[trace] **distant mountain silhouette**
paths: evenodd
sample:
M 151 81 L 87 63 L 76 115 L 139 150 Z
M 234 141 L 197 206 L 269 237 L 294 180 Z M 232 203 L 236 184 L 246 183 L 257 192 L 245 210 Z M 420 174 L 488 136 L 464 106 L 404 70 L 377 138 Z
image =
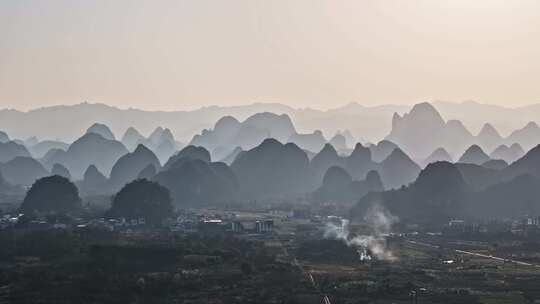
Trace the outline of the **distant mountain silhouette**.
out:
M 308 150 L 303 150 L 306 154 L 307 158 L 308 156 L 308 160 L 312 161 L 310 160 L 317 154 Z
M 240 147 L 233 148 L 229 147 L 220 146 L 213 149 L 215 150 L 209 151 L 211 155 L 212 159 L 216 160 L 220 160 L 220 161 L 228 157 L 232 152 L 238 148 L 241 149 Z
M 225 116 L 216 122 L 213 130 L 203 130 L 200 135 L 195 135 L 190 143 L 191 145 L 202 146 L 211 151 L 222 150 L 230 150 L 230 146 L 234 145 L 236 140 L 238 140 L 237 136 L 242 126 L 240 122 L 234 118 L 229 116 Z M 260 140 L 260 137 L 268 136 L 266 131 L 263 135 L 255 134 L 256 141 Z M 251 137 L 245 140 L 253 140 Z M 221 156 L 219 153 L 217 157 Z
M 467 128 L 477 134 L 487 121 L 479 118 L 489 119 L 489 123 L 497 129 L 502 134 L 508 134 L 514 130 L 521 127 L 528 122 L 535 120 L 539 117 L 540 106 L 534 105 L 519 107 L 507 107 L 481 103 L 473 101 L 456 102 L 434 101 L 431 102 L 444 117 L 449 120 L 453 119 L 462 121 Z M 492 151 L 487 149 L 485 151 Z
M 442 138 L 446 124 L 442 117 L 431 104 L 427 103 L 415 104 L 410 112 L 401 116 L 396 113 L 392 119 L 392 128 L 391 132 L 387 137 L 387 139 L 397 144 L 402 149 L 419 157 L 427 156 L 435 148 L 443 146 Z
M 467 163 L 472 164 L 481 165 L 490 160 L 489 156 L 482 150 L 482 148 L 477 145 L 473 145 L 468 148 L 460 158 L 458 161 L 460 163 Z
M 160 168 L 160 162 L 154 153 L 149 149 L 140 143 L 133 152 L 126 154 L 119 158 L 112 168 L 110 178 L 111 188 L 116 191 L 123 187 L 126 184 L 136 179 L 141 172 L 143 170 L 150 165 L 155 168 L 153 169 Z
M 5 162 L 7 162 L 17 157 L 31 157 L 31 155 L 25 146 L 16 143 L 12 141 L 4 143 L 0 143 L 0 163 Z
M 369 172 L 375 170 L 379 173 L 385 188 L 396 188 L 414 181 L 421 168 L 398 148 L 392 150 L 385 160 L 379 163 L 373 161 L 371 155 L 371 150 L 357 143 L 352 153 L 347 156 L 339 156 L 337 152 L 332 145 L 326 144 L 322 150 L 312 158 L 309 164 L 309 176 L 308 180 L 311 188 L 318 187 L 321 183 L 324 175 L 330 167 L 341 167 L 356 181 L 364 180 Z M 383 143 L 379 146 L 391 146 L 391 145 Z
M 129 127 L 122 138 L 122 142 L 131 152 L 138 146 L 136 145 L 142 144 L 154 152 L 156 156 L 162 164 L 164 163 L 181 148 L 184 146 L 181 143 L 177 142 L 172 133 L 168 128 L 157 127 L 148 138 L 144 138 L 134 127 Z
M 13 185 L 23 185 L 27 186 L 31 185 L 38 179 L 49 175 L 49 172 L 37 161 L 30 157 L 22 157 L 20 156 L 13 159 L 6 163 L 0 164 L 0 170 L 7 182 Z
M 350 155 L 344 159 L 344 167 L 351 175 L 354 180 L 364 180 L 368 172 L 378 167 L 373 161 L 371 155 L 371 150 L 359 143 L 357 143 L 354 148 L 354 149 Z
M 298 133 L 289 115 L 263 112 L 251 116 L 245 114 L 242 122 L 230 116 L 219 116 L 213 129 L 204 131 L 192 140 L 201 142 L 201 146 L 187 146 L 183 150 L 170 129 L 156 126 L 156 121 L 147 124 L 144 131 L 153 133 L 147 139 L 134 128 L 127 130 L 122 139 L 128 145 L 148 144 L 128 149 L 121 142 L 105 139 L 115 137 L 106 125 L 96 124 L 84 135 L 70 145 L 56 140 L 39 141 L 33 134 L 23 135 L 12 127 L 4 128 L 17 138 L 28 138 L 0 144 L 0 171 L 4 177 L 0 181 L 0 195 L 5 195 L 2 189 L 21 189 L 32 184 L 38 178 L 51 175 L 70 176 L 77 180 L 82 195 L 92 201 L 94 196 L 106 197 L 127 182 L 139 178 L 156 181 L 170 189 L 178 206 L 198 206 L 257 200 L 270 201 L 305 199 L 320 203 L 331 202 L 353 203 L 360 199 L 356 211 L 378 201 L 404 220 L 446 220 L 450 218 L 481 218 L 540 214 L 536 201 L 540 175 L 540 128 L 534 121 L 503 139 L 492 122 L 478 124 L 473 135 L 455 115 L 443 116 L 430 104 L 418 104 L 405 114 L 396 114 L 390 136 L 376 145 L 346 145 L 352 134 L 337 130 L 329 134 L 336 134 L 328 144 L 322 133 Z M 305 110 L 310 115 L 328 115 L 323 121 L 336 123 L 335 128 L 343 128 L 336 119 L 373 109 L 355 104 L 325 112 Z M 190 117 L 190 125 L 196 126 L 195 131 L 206 127 L 207 116 L 199 123 Z M 25 130 L 24 120 L 33 114 L 20 114 L 20 130 Z M 154 117 L 174 117 L 165 112 L 160 114 L 151 112 Z M 478 108 L 477 104 L 462 104 L 464 108 Z M 53 129 L 58 127 L 55 119 L 49 119 Z M 461 155 L 456 165 L 447 162 Z M 418 153 L 427 151 L 426 158 L 418 158 Z M 0 110 L 0 117 L 14 117 Z M 14 123 L 0 120 L 0 127 Z M 302 132 L 320 129 L 301 127 Z M 532 148 L 525 154 L 521 145 Z M 422 171 L 413 159 L 426 167 Z M 223 113 L 213 109 L 204 113 Z M 137 126 L 133 120 L 124 124 Z M 50 138 L 57 138 L 56 133 L 49 133 Z M 104 117 L 103 121 L 109 124 L 109 117 Z M 252 147 L 245 151 L 241 146 Z
M 8 196 L 17 196 L 19 197 L 24 194 L 24 188 L 19 186 L 15 186 L 9 183 L 4 177 L 1 171 L 0 172 L 0 198 Z
M 160 127 L 156 127 L 149 136 L 148 139 L 151 143 L 153 145 L 158 144 L 161 139 L 163 134 L 165 130 L 163 127 L 159 126 Z
M 58 160 L 64 159 L 63 158 L 66 153 L 66 151 L 61 149 L 57 149 L 53 148 L 48 151 L 42 158 L 38 159 L 38 160 L 47 170 L 51 170 L 53 166 L 57 163 L 57 159 Z
M 516 178 L 522 175 L 531 175 L 540 178 L 540 145 L 538 145 L 525 154 L 525 155 L 511 164 L 501 170 L 495 170 L 486 168 L 483 166 L 474 165 L 458 164 L 458 167 L 469 184 L 473 186 L 477 189 L 481 189 L 482 190 L 488 187 L 502 182 L 506 182 Z
M 372 159 L 376 162 L 380 162 L 387 158 L 393 151 L 394 149 L 399 148 L 396 144 L 390 141 L 386 140 L 382 140 L 375 145 L 369 145 L 368 147 L 371 152 Z
M 491 124 L 487 123 L 483 125 L 481 130 L 477 136 L 477 143 L 486 151 L 492 151 L 503 141 L 503 137 L 499 133 Z
M 182 146 L 177 144 L 174 140 L 164 139 L 160 141 L 160 143 L 156 146 L 154 146 L 152 150 L 153 150 L 157 158 L 159 159 L 160 163 L 164 163 L 179 150 Z
M 393 112 L 404 112 L 409 106 L 397 106 L 393 105 L 369 107 L 360 106 L 348 107 L 340 107 L 327 111 L 311 109 L 295 109 L 285 105 L 274 103 L 257 103 L 248 105 L 227 107 L 213 106 L 206 107 L 191 111 L 176 111 L 170 112 L 129 109 L 124 110 L 102 104 L 82 103 L 78 105 L 46 107 L 26 112 L 10 110 L 0 110 L 0 129 L 8 131 L 15 137 L 24 138 L 35 135 L 42 139 L 54 134 L 58 139 L 68 142 L 75 140 L 88 126 L 97 121 L 107 125 L 118 134 L 130 127 L 135 127 L 144 134 L 149 134 L 157 125 L 166 126 L 172 130 L 176 137 L 188 142 L 194 134 L 205 128 L 209 128 L 219 119 L 224 116 L 233 116 L 243 120 L 256 113 L 271 112 L 278 114 L 286 114 L 302 127 L 302 130 L 322 129 L 326 134 L 333 134 L 340 130 L 348 129 L 354 134 L 365 136 L 372 140 L 379 139 L 388 133 L 389 126 L 388 122 Z M 352 145 L 356 142 L 352 140 L 348 145 Z M 353 112 L 349 112 L 351 108 L 355 108 Z
M 0 129 L 9 133 L 11 138 L 27 138 L 33 135 L 48 140 L 54 133 L 54 138 L 66 142 L 71 142 L 78 138 L 87 127 L 97 121 L 109 126 L 117 135 L 132 126 L 144 134 L 149 134 L 158 126 L 166 126 L 182 141 L 188 141 L 201 130 L 212 127 L 216 121 L 225 116 L 232 116 L 242 120 L 256 113 L 269 112 L 288 115 L 299 130 L 311 130 L 320 129 L 326 134 L 334 134 L 341 130 L 349 130 L 353 138 L 347 138 L 348 146 L 352 147 L 356 142 L 355 138 L 363 138 L 362 142 L 377 142 L 389 134 L 393 112 L 401 114 L 411 110 L 410 106 L 400 105 L 363 106 L 357 103 L 353 103 L 327 110 L 307 109 L 295 109 L 282 104 L 272 103 L 257 103 L 248 105 L 227 107 L 211 106 L 191 111 L 175 111 L 171 112 L 155 111 L 146 111 L 135 109 L 120 109 L 102 104 L 81 103 L 76 105 L 45 107 L 25 112 L 13 110 L 0 110 Z M 502 133 L 507 134 L 531 121 L 536 121 L 540 115 L 540 104 L 509 108 L 468 101 L 459 103 L 435 101 L 431 102 L 447 120 L 459 120 L 470 130 L 479 131 L 485 121 L 480 121 L 478 117 L 489 117 L 489 122 Z M 446 150 L 455 156 L 461 154 L 464 150 L 453 152 L 451 148 Z M 411 154 L 412 157 L 422 159 L 426 157 L 427 153 L 420 157 Z M 429 148 L 429 153 L 439 146 Z M 509 145 L 514 142 L 504 142 Z
M 469 189 L 459 169 L 454 165 L 448 162 L 437 162 L 429 165 L 420 173 L 414 184 L 414 188 L 420 194 L 437 200 L 441 199 L 440 202 L 446 204 L 445 200 L 465 191 Z M 460 201 L 454 201 L 455 205 Z
M 346 170 L 338 166 L 334 166 L 329 168 L 326 172 L 324 176 L 322 185 L 333 189 L 337 189 L 346 186 L 352 182 L 352 177 L 348 174 Z
M 111 193 L 113 192 L 109 189 L 108 180 L 97 168 L 95 165 L 91 165 L 85 170 L 83 179 L 77 183 L 78 188 L 80 189 L 81 195 L 85 196 L 90 195 L 95 195 Z
M 425 159 L 431 152 L 440 147 L 445 148 L 451 155 L 462 151 L 473 142 L 473 137 L 467 129 L 458 120 L 451 120 L 446 122 L 435 108 L 430 103 L 421 103 L 413 106 L 410 112 L 402 116 L 395 114 L 392 121 L 392 131 L 386 138 L 395 143 L 414 158 Z
M 115 140 L 115 137 L 111 130 L 110 130 L 108 126 L 98 123 L 96 123 L 87 129 L 86 134 L 92 133 L 100 135 L 104 138 L 108 140 Z
M 84 172 L 89 165 L 94 165 L 102 172 L 108 175 L 110 172 L 112 167 L 121 156 L 128 153 L 127 149 L 120 142 L 106 139 L 100 135 L 93 133 L 88 133 L 83 136 L 70 145 L 69 149 L 64 153 L 58 153 L 57 158 L 53 158 L 53 162 L 62 164 L 70 171 L 74 178 L 78 179 L 82 177 Z
M 158 146 L 164 142 L 166 142 L 175 143 L 175 139 L 170 129 L 166 128 L 164 128 L 159 137 L 160 138 L 154 139 L 149 139 L 157 146 Z
M 0 131 L 0 143 L 5 143 L 10 141 L 10 139 L 7 133 L 6 133 L 2 131 Z
M 158 171 L 154 165 L 150 164 L 149 165 L 145 167 L 142 171 L 140 171 L 137 177 L 139 179 L 145 179 L 150 180 L 154 178 Z
M 466 182 L 472 190 L 478 191 L 486 189 L 488 187 L 496 184 L 502 182 L 502 177 L 501 172 L 497 170 L 479 165 L 467 163 L 458 163 L 454 165 L 457 167 Z
M 383 186 L 380 177 L 376 171 L 370 171 L 367 175 L 366 181 L 353 181 L 351 176 L 347 172 L 346 170 L 340 167 L 335 166 L 328 169 L 324 176 L 322 185 L 313 193 L 311 194 L 311 198 L 314 202 L 323 203 L 335 202 L 342 203 L 351 203 L 356 202 L 366 194 L 373 191 L 383 191 Z
M 129 151 L 133 151 L 139 144 L 147 144 L 146 141 L 147 139 L 133 127 L 129 127 L 124 134 L 121 140 L 121 141 L 124 145 Z
M 63 166 L 63 165 L 57 163 L 55 164 L 54 164 L 51 171 L 51 175 L 56 175 L 64 177 L 71 180 L 72 178 L 72 177 L 68 169 Z
M 254 126 L 248 125 L 242 125 L 239 129 L 237 133 L 232 142 L 234 146 L 239 146 L 245 149 L 249 149 L 258 145 L 268 138 L 271 138 L 271 131 L 264 129 L 260 129 Z M 225 147 L 228 147 L 228 144 L 225 144 Z
M 104 174 L 101 173 L 98 168 L 94 165 L 90 165 L 87 169 L 84 174 L 83 181 L 95 185 L 106 182 L 108 180 L 107 179 Z
M 226 143 L 232 141 L 237 135 L 242 125 L 236 118 L 229 116 L 225 116 L 216 122 L 213 130 L 213 134 L 216 138 L 216 140 L 221 140 L 222 142 L 220 144 Z
M 277 139 L 279 141 L 284 142 L 293 135 L 296 131 L 294 126 L 289 116 L 284 114 L 279 116 L 268 112 L 254 114 L 247 118 L 242 124 L 254 127 L 258 129 L 266 130 L 270 130 L 270 137 Z
M 240 183 L 240 192 L 242 197 L 252 199 L 268 197 L 275 197 L 305 193 L 307 186 L 306 180 L 309 160 L 305 152 L 294 144 L 289 143 L 285 145 L 274 139 L 267 139 L 258 146 L 241 154 L 233 163 L 231 167 L 237 176 Z
M 309 164 L 309 171 L 310 187 L 319 187 L 323 181 L 323 178 L 329 169 L 330 168 L 340 166 L 345 167 L 344 163 L 344 159 L 340 158 L 337 152 L 334 147 L 330 144 L 326 144 L 321 151 L 314 156 L 311 160 Z M 351 179 L 352 182 L 352 176 Z
M 335 202 L 344 202 L 349 200 L 348 190 L 348 186 L 353 182 L 352 178 L 348 172 L 341 167 L 336 166 L 332 166 L 326 171 L 324 175 L 322 184 L 312 195 L 312 199 L 316 202 L 322 203 Z
M 204 147 L 200 147 L 189 145 L 170 158 L 163 167 L 163 171 L 168 170 L 176 166 L 179 166 L 180 162 L 194 160 L 198 159 L 208 163 L 211 162 L 211 157 L 209 152 Z
M 228 116 L 222 118 L 216 122 L 213 130 L 205 130 L 199 135 L 195 135 L 190 144 L 204 147 L 210 151 L 214 151 L 216 148 L 221 147 L 232 151 L 235 147 L 240 147 L 244 150 L 248 150 L 260 144 L 267 138 L 272 137 L 285 142 L 296 132 L 291 120 L 287 115 L 280 115 L 264 112 L 266 113 L 258 113 L 248 117 L 245 121 L 241 122 L 232 117 Z
M 540 195 L 540 179 L 531 175 L 520 175 L 508 181 L 494 185 L 481 192 L 475 193 L 471 196 L 470 201 L 467 206 L 466 214 L 470 214 L 483 218 L 494 218 L 498 217 L 511 218 L 515 218 L 520 217 L 526 214 L 530 216 L 538 216 L 540 213 L 540 204 L 538 204 L 538 198 Z
M 236 147 L 233 151 L 229 153 L 226 157 L 220 160 L 220 161 L 225 163 L 230 166 L 239 155 L 245 151 L 240 148 L 241 147 Z
M 337 131 L 336 135 L 340 135 L 344 137 L 346 140 L 346 146 L 348 147 L 352 147 L 357 141 L 353 135 L 352 134 L 350 130 L 347 129 L 342 131 Z
M 512 143 L 514 144 L 510 145 L 510 150 L 516 157 L 516 159 L 518 159 L 525 155 L 525 151 L 523 149 L 520 144 L 516 143 Z
M 484 124 L 476 136 L 472 135 L 460 120 L 450 119 L 446 121 L 433 105 L 425 103 L 414 106 L 408 114 L 395 114 L 392 131 L 386 140 L 367 146 L 356 144 L 352 150 L 346 144 L 349 137 L 337 131 L 331 140 L 340 150 L 327 143 L 321 132 L 299 134 L 288 115 L 263 112 L 247 117 L 242 123 L 229 115 L 219 119 L 212 130 L 206 130 L 192 139 L 200 141 L 201 147 L 189 146 L 181 150 L 170 128 L 152 126 L 153 132 L 147 140 L 134 128 L 127 130 L 122 139 L 129 144 L 144 142 L 148 144 L 146 151 L 152 160 L 132 160 L 138 149 L 131 154 L 122 143 L 102 137 L 114 138 L 112 131 L 103 124 L 94 124 L 87 133 L 68 146 L 63 142 L 52 140 L 39 141 L 35 136 L 14 136 L 27 139 L 23 141 L 0 143 L 0 168 L 8 184 L 33 182 L 42 173 L 64 175 L 72 174 L 75 180 L 80 180 L 87 169 L 93 165 L 95 170 L 105 173 L 98 186 L 80 188 L 83 195 L 107 195 L 126 182 L 141 177 L 151 179 L 166 176 L 164 181 L 175 187 L 181 202 L 196 203 L 223 202 L 238 198 L 245 200 L 273 199 L 301 197 L 319 190 L 324 200 L 349 201 L 360 198 L 367 192 L 364 182 L 377 174 L 381 189 L 399 189 L 415 181 L 422 171 L 413 159 L 423 166 L 442 161 L 449 161 L 460 155 L 459 162 L 446 170 L 458 170 L 467 186 L 467 196 L 461 203 L 468 204 L 474 195 L 483 195 L 496 187 L 510 187 L 512 181 L 519 186 L 535 184 L 522 177 L 540 178 L 540 149 L 537 145 L 540 141 L 540 127 L 533 121 L 504 139 L 491 122 Z M 325 183 L 325 176 L 330 169 L 349 175 L 351 180 L 340 184 L 340 191 L 332 187 L 333 174 Z M 325 115 L 340 115 L 362 113 L 368 108 L 351 103 L 346 109 L 330 110 Z M 186 180 L 187 172 L 196 172 L 197 179 L 186 190 L 176 183 L 175 178 Z M 420 150 L 427 151 L 427 159 L 417 157 Z M 20 166 L 28 168 L 15 173 L 13 166 Z M 522 145 L 534 147 L 525 155 Z M 10 134 L 20 134 L 12 128 L 6 128 Z M 223 160 L 225 163 L 213 163 L 212 160 Z M 285 138 L 282 143 L 272 137 Z M 11 122 L 0 121 L 0 127 Z M 241 145 L 253 147 L 244 151 Z M 471 203 L 474 208 L 482 204 Z M 401 141 L 396 144 L 389 139 Z M 6 112 L 0 111 L 0 118 Z M 307 128 L 298 128 L 304 132 Z
M 375 204 L 380 204 L 389 210 L 392 214 L 398 216 L 403 221 L 426 222 L 441 222 L 452 218 L 460 214 L 461 208 L 468 191 L 468 187 L 459 171 L 454 164 L 447 162 L 436 162 L 428 165 L 425 169 L 421 171 L 416 180 L 410 186 L 402 188 L 396 191 L 388 191 L 369 194 L 362 198 L 356 206 L 351 211 L 352 218 L 362 217 L 369 208 Z
M 153 152 L 159 160 L 161 164 L 165 163 L 168 159 L 184 146 L 175 140 L 171 130 L 162 127 L 158 127 L 152 132 L 148 138 L 146 138 L 142 135 L 134 128 L 130 127 L 125 132 L 122 139 L 122 143 L 127 147 L 129 151 L 133 151 L 139 144 L 141 144 L 153 151 Z
M 533 122 L 529 122 L 526 126 L 521 129 L 516 130 L 511 133 L 504 141 L 508 144 L 515 143 L 519 143 L 523 148 L 526 151 L 532 148 L 540 143 L 540 128 L 537 123 Z
M 95 165 L 90 165 L 85 171 L 83 181 L 92 184 L 97 185 L 99 184 L 107 181 L 107 178 L 99 171 Z
M 516 143 L 514 143 L 509 147 L 506 145 L 501 145 L 496 148 L 490 155 L 491 160 L 492 159 L 501 159 L 507 162 L 507 163 L 511 163 L 518 159 L 522 157 L 525 153 L 520 145 Z
M 36 136 L 32 136 L 21 142 L 21 143 L 27 147 L 29 147 L 38 144 L 39 142 L 38 138 Z
M 238 181 L 230 168 L 225 163 L 210 163 L 197 158 L 178 159 L 177 163 L 172 165 L 167 169 L 159 173 L 152 179 L 170 190 L 174 203 L 178 206 L 199 206 L 211 204 L 222 204 L 227 203 L 236 198 L 238 191 Z
M 352 185 L 359 189 L 366 189 L 358 182 L 365 180 L 369 171 L 378 171 L 377 175 L 378 179 L 382 180 L 380 188 L 398 188 L 415 180 L 421 168 L 399 149 L 394 150 L 387 158 L 380 163 L 374 162 L 371 158 L 371 151 L 367 148 L 358 143 L 352 153 L 347 156 L 340 156 L 331 144 L 325 144 L 323 148 L 309 160 L 307 153 L 292 143 L 285 145 L 274 139 L 267 139 L 262 144 L 251 150 L 240 153 L 231 166 L 240 181 L 241 193 L 244 197 L 253 199 L 273 197 L 283 197 L 300 193 L 304 191 L 313 192 L 322 185 L 324 176 L 330 167 L 341 167 L 356 182 Z M 365 190 L 351 191 L 347 193 L 363 194 Z M 307 167 L 303 164 L 308 160 Z
M 0 170 L 0 191 L 9 186 L 11 186 L 5 179 L 2 174 Z
M 492 159 L 482 164 L 483 167 L 490 169 L 501 170 L 507 167 L 508 165 L 509 164 L 505 161 L 501 159 Z
M 348 149 L 347 140 L 345 136 L 339 133 L 332 137 L 328 143 L 330 143 L 336 150 L 341 151 Z
M 422 164 L 424 167 L 431 163 L 433 163 L 441 161 L 452 162 L 452 158 L 448 152 L 443 148 L 438 148 L 424 160 Z
M 400 149 L 395 149 L 384 161 L 380 163 L 380 169 L 378 170 L 385 188 L 389 189 L 398 188 L 414 181 L 418 176 L 421 170 L 419 166 Z
M 468 147 L 476 142 L 476 139 L 469 130 L 467 130 L 461 121 L 457 120 L 448 120 L 442 134 L 443 146 L 450 154 L 456 156 L 463 152 Z
M 323 135 L 321 131 L 317 130 L 310 134 L 300 134 L 298 133 L 291 135 L 287 141 L 288 142 L 294 143 L 301 148 L 313 152 L 320 151 L 327 142 Z
M 523 128 L 514 131 L 504 139 L 491 123 L 485 123 L 477 136 L 473 136 L 464 126 L 459 120 L 449 120 L 445 122 L 437 110 L 430 103 L 422 103 L 414 106 L 409 113 L 406 113 L 403 117 L 397 114 L 393 117 L 392 130 L 386 138 L 395 142 L 412 157 L 421 159 L 426 157 L 429 152 L 439 147 L 445 148 L 451 156 L 461 155 L 465 149 L 471 145 L 475 144 L 481 147 L 485 151 L 491 151 L 503 144 L 509 145 L 517 143 L 527 150 L 540 143 L 540 127 L 534 122 L 530 122 Z
M 28 146 L 27 147 L 32 156 L 37 159 L 44 157 L 48 151 L 52 149 L 56 149 L 67 150 L 69 146 L 69 144 L 59 141 L 45 140 L 47 141 L 41 141 L 34 145 Z
M 362 186 L 363 186 L 366 191 L 367 194 L 367 192 L 378 191 L 382 191 L 384 190 L 384 186 L 382 182 L 381 178 L 377 171 L 373 170 L 367 173 L 366 178 L 363 182 Z
M 506 180 L 510 180 L 517 177 L 521 175 L 531 175 L 540 178 L 540 145 L 538 145 L 532 149 L 528 152 L 521 158 L 517 160 L 513 163 L 503 170 L 503 178 Z

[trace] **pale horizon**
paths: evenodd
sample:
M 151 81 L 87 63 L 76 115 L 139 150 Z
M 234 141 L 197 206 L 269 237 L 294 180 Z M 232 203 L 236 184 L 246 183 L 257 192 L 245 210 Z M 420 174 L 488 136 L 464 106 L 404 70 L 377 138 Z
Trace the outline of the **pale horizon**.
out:
M 386 103 L 376 104 L 362 103 L 355 101 L 337 103 L 328 107 L 304 106 L 298 106 L 290 105 L 286 103 L 277 101 L 258 101 L 234 104 L 217 104 L 195 105 L 191 108 L 169 108 L 165 109 L 155 108 L 150 105 L 149 107 L 141 106 L 141 107 L 126 105 L 116 105 L 115 103 L 98 101 L 82 101 L 63 103 L 52 103 L 29 108 L 11 107 L 6 107 L 0 106 L 0 111 L 5 110 L 12 110 L 22 112 L 29 112 L 45 108 L 65 106 L 75 106 L 84 104 L 95 105 L 102 105 L 123 110 L 137 110 L 153 112 L 163 112 L 194 111 L 211 107 L 220 107 L 224 108 L 231 107 L 246 107 L 256 105 L 280 105 L 289 107 L 295 110 L 306 110 L 327 111 L 341 108 L 353 104 L 357 104 L 369 108 L 384 106 L 396 106 L 411 107 L 417 104 L 426 102 L 432 104 L 440 103 L 459 104 L 475 103 L 475 104 L 499 107 L 505 109 L 518 109 L 530 106 L 540 105 L 540 101 L 531 103 L 516 105 L 502 105 L 480 102 L 473 100 L 456 101 L 442 100 L 420 100 L 410 103 Z
M 0 107 L 26 110 L 53 105 L 79 103 L 83 101 L 101 102 L 120 108 L 136 108 L 148 110 L 189 110 L 211 105 L 228 106 L 264 102 L 281 103 L 297 108 L 327 109 L 352 102 L 370 106 L 387 104 L 410 105 L 421 101 L 444 100 L 460 101 L 469 100 L 508 107 L 521 106 L 540 102 L 540 59 L 540 1 L 525 0 L 508 2 L 500 0 L 464 1 L 338 1 L 280 1 L 241 0 L 231 1 L 5 1 L 0 4 Z

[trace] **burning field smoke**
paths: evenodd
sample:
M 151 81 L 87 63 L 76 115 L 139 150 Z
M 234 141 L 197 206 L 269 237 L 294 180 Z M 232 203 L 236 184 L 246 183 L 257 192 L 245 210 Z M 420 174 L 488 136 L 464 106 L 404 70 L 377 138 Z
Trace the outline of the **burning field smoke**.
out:
M 398 222 L 398 218 L 392 215 L 388 210 L 378 205 L 373 205 L 368 211 L 364 217 L 364 221 L 369 225 L 372 231 L 371 235 L 354 235 L 349 232 L 349 221 L 345 219 L 341 219 L 341 225 L 336 225 L 332 223 L 328 223 L 325 230 L 324 237 L 343 240 L 348 246 L 357 247 L 361 260 L 369 260 L 373 257 L 382 260 L 392 261 L 396 259 L 392 252 L 387 247 L 385 236 L 391 231 L 392 225 Z

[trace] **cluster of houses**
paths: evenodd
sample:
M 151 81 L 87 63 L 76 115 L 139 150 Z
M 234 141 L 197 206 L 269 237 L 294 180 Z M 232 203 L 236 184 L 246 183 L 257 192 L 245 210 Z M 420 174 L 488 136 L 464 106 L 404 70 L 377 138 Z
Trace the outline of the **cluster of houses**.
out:
M 22 214 L 13 215 L 9 214 L 4 214 L 4 215 L 0 217 L 0 229 L 5 229 L 14 226 L 18 221 L 20 216 L 22 216 Z
M 203 234 L 223 234 L 227 233 L 244 234 L 265 234 L 272 233 L 274 228 L 274 221 L 265 219 L 261 220 L 256 219 L 242 220 L 231 220 L 233 221 L 218 219 L 209 219 L 200 222 L 198 226 L 198 231 Z
M 451 220 L 445 227 L 443 233 L 450 235 L 454 234 L 473 233 L 509 233 L 526 236 L 535 235 L 540 235 L 540 217 L 530 217 L 526 216 L 520 219 L 494 220 L 481 222 L 469 221 L 458 219 Z
M 187 234 L 195 233 L 210 234 L 223 234 L 227 233 L 240 234 L 268 234 L 272 232 L 274 228 L 274 221 L 271 219 L 254 219 L 222 218 L 197 215 L 188 213 L 179 215 L 175 218 L 165 220 L 162 228 L 174 233 Z M 129 219 L 124 218 L 114 219 L 99 218 L 87 220 L 79 219 L 73 219 L 69 224 L 45 217 L 41 218 L 36 218 L 26 221 L 23 214 L 10 215 L 6 214 L 0 217 L 0 229 L 5 229 L 15 227 L 23 227 L 26 229 L 75 229 L 79 230 L 86 229 L 100 229 L 108 231 L 117 231 L 124 232 L 149 230 L 145 218 Z

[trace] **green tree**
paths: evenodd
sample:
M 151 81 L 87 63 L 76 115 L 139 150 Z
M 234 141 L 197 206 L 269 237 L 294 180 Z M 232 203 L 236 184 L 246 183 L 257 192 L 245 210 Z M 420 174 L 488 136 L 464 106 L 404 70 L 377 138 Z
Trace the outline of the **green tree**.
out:
M 35 182 L 27 193 L 21 206 L 21 212 L 47 212 L 70 213 L 79 211 L 81 207 L 81 199 L 77 188 L 71 181 L 64 177 L 56 175 L 52 176 L 46 177 L 40 179 Z
M 171 197 L 168 189 L 157 183 L 149 181 L 145 179 L 138 179 L 124 186 L 114 197 L 111 208 L 108 212 L 108 217 L 118 218 L 135 219 L 144 218 L 147 224 L 154 225 L 159 225 L 167 217 L 172 213 L 173 209 L 171 202 Z

